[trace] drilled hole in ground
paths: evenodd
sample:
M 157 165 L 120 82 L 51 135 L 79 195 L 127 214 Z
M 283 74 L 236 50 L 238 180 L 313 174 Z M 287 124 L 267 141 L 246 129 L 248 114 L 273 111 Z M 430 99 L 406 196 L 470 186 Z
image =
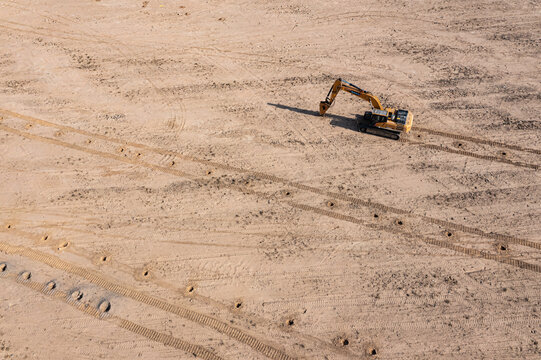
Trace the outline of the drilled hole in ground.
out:
M 335 204 L 333 201 L 328 201 L 327 204 L 327 206 L 332 208 L 333 206 L 334 208 Z
M 285 193 L 286 196 L 290 196 L 291 194 L 292 193 L 288 191 L 286 192 Z
M 5 229 L 11 229 L 12 227 L 12 225 L 11 224 L 7 224 L 5 227 L 7 228 Z
M 142 274 L 144 277 L 148 277 L 149 275 L 149 271 L 148 270 L 144 270 Z
M 378 214 L 374 214 L 373 217 L 375 218 L 379 218 L 379 215 Z
M 109 259 L 108 258 L 107 256 L 103 256 L 99 259 L 103 262 L 105 262 Z
M 98 309 L 100 312 L 105 313 L 109 311 L 111 307 L 110 301 L 104 300 L 99 304 Z
M 288 326 L 293 326 L 295 323 L 294 319 L 289 319 L 287 322 Z
M 138 158 L 142 156 L 142 153 L 138 153 L 137 152 L 136 157 L 138 157 Z
M 235 304 L 235 308 L 239 309 L 240 308 L 242 307 L 242 302 L 236 302 Z
M 208 170 L 207 172 L 206 170 L 206 175 L 211 175 L 212 174 L 212 170 Z
M 125 150 L 125 149 L 121 147 L 120 149 L 119 147 L 119 152 L 123 153 Z
M 500 245 L 499 248 L 501 251 L 507 251 L 508 249 L 509 248 L 505 245 Z
M 449 238 L 450 237 L 453 235 L 451 232 L 446 232 L 446 234 Z
M 462 147 L 462 143 L 458 143 L 457 145 L 458 147 Z
M 503 156 L 506 156 L 508 154 L 504 151 L 503 150 L 500 154 Z
M 189 293 L 193 293 L 195 289 L 194 286 L 188 286 L 187 288 L 187 292 Z
M 86 142 L 87 144 L 91 144 L 92 142 L 92 140 L 91 139 L 87 139 Z
M 398 220 L 397 219 L 396 224 L 401 226 L 402 224 L 403 226 L 403 221 L 402 220 Z
M 41 240 L 43 241 L 47 241 L 49 238 L 50 237 L 46 234 L 47 235 L 42 236 Z
M 377 350 L 375 348 L 371 348 L 371 350 L 370 348 L 368 352 L 369 354 L 369 355 L 373 356 L 377 355 Z
M 342 346 L 347 346 L 349 345 L 349 341 L 346 337 L 345 339 L 341 339 L 340 342 Z
M 71 293 L 71 297 L 73 300 L 77 300 L 77 301 L 82 299 L 83 295 L 82 291 L 76 290 Z

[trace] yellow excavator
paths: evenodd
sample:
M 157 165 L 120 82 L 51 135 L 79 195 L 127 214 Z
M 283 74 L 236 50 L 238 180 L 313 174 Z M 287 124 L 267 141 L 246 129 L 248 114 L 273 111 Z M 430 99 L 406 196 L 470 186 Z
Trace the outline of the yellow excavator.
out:
M 339 91 L 343 90 L 359 97 L 364 100 L 369 101 L 372 107 L 372 111 L 365 112 L 364 116 L 357 115 L 357 123 L 359 131 L 385 137 L 390 139 L 399 140 L 401 132 L 408 133 L 412 126 L 413 118 L 413 114 L 407 110 L 388 108 L 383 108 L 379 99 L 372 94 L 348 82 L 341 79 L 337 79 L 329 91 L 325 100 L 320 102 L 319 111 L 320 116 L 324 116 L 333 103 Z

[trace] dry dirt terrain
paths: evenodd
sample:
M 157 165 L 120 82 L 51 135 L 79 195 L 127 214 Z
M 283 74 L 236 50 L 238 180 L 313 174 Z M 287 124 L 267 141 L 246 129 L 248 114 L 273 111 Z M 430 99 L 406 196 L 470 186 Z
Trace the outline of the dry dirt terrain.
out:
M 385 1 L 256 0 L 250 1 L 0 0 L 0 359 L 420 359 L 541 358 L 541 178 L 541 5 L 539 1 Z M 369 104 L 342 92 L 326 117 L 317 116 L 318 105 L 336 78 L 343 78 L 379 96 L 385 105 L 411 110 L 415 117 L 412 131 L 396 141 L 357 132 L 354 117 L 369 109 Z

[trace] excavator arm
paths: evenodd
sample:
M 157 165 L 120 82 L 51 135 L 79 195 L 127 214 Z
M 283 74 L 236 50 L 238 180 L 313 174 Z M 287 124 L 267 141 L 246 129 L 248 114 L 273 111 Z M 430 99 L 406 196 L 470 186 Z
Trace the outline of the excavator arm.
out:
M 341 79 L 337 79 L 332 86 L 327 95 L 325 101 L 320 102 L 319 112 L 322 117 L 333 103 L 336 97 L 340 90 L 346 91 L 363 99 L 370 102 L 373 108 L 379 110 L 384 110 L 378 98 L 370 93 L 348 82 Z

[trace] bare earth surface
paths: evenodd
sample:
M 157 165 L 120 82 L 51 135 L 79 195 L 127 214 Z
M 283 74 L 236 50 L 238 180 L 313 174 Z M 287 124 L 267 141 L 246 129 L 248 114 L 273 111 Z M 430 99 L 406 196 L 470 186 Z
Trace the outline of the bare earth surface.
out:
M 541 4 L 537 1 L 307 1 L 254 1 L 0 0 L 0 357 L 11 359 L 278 359 L 540 358 L 541 354 L 541 178 Z M 369 109 L 369 104 L 342 93 L 324 118 L 317 116 L 318 103 L 339 76 L 379 96 L 385 105 L 408 109 L 415 114 L 413 129 L 398 142 L 355 132 L 355 116 Z

